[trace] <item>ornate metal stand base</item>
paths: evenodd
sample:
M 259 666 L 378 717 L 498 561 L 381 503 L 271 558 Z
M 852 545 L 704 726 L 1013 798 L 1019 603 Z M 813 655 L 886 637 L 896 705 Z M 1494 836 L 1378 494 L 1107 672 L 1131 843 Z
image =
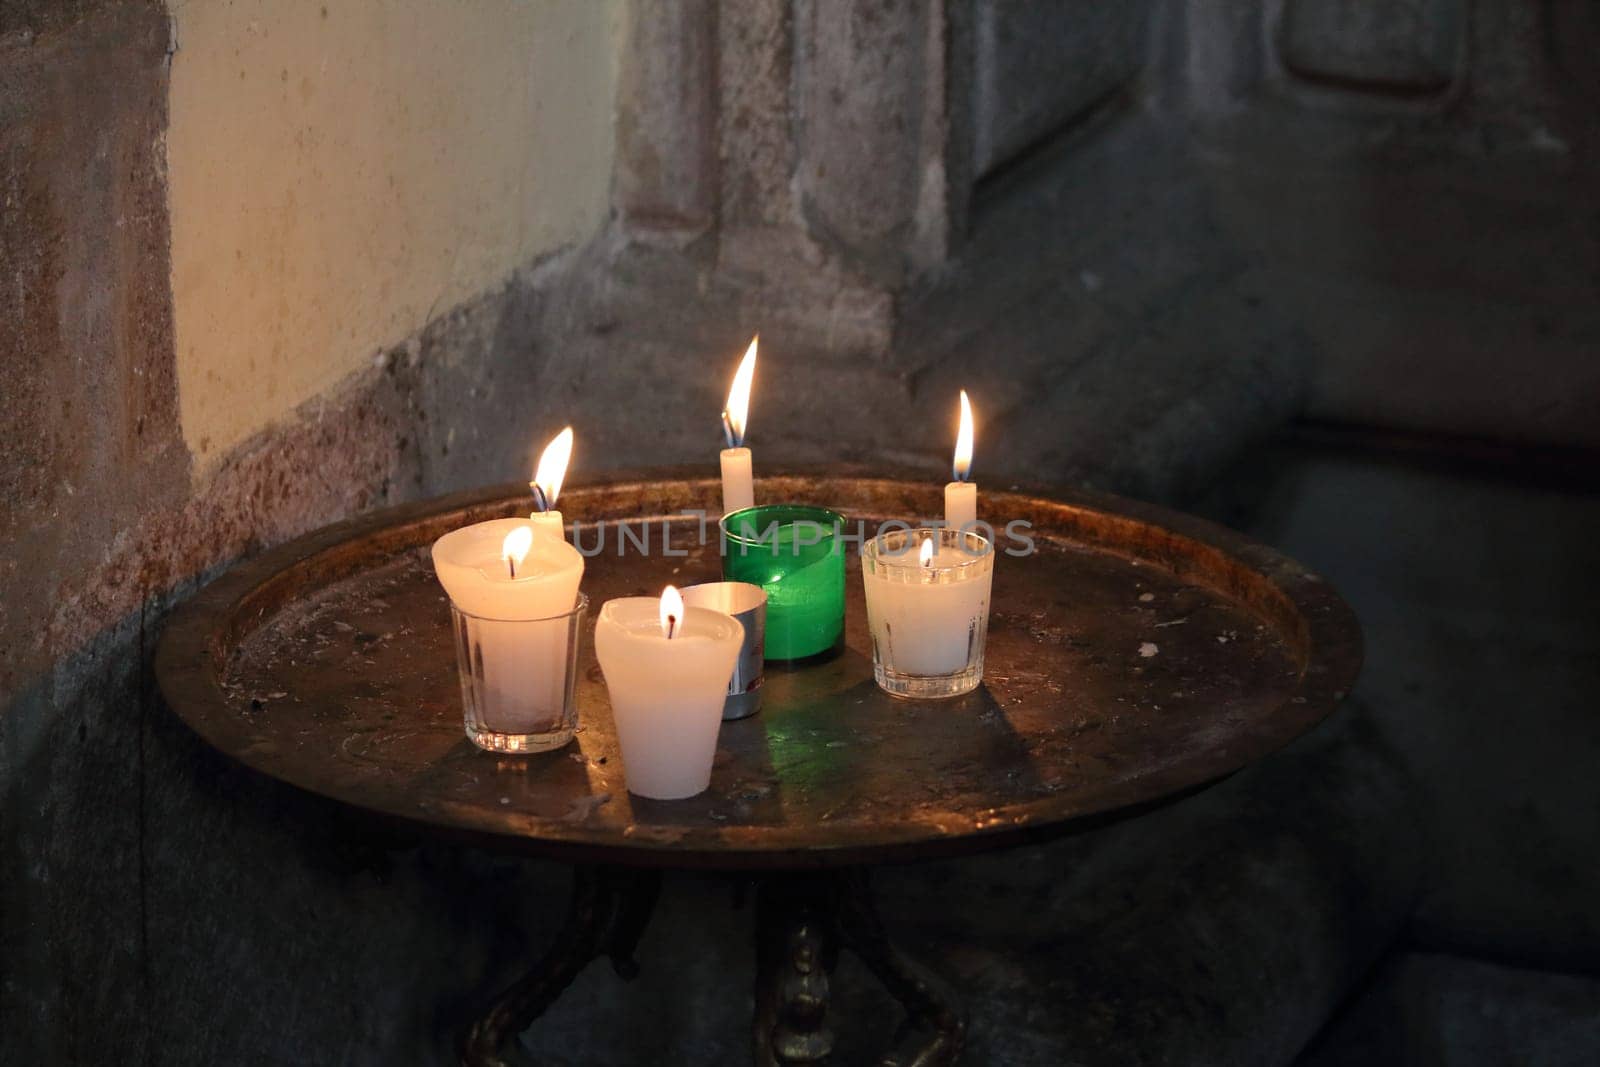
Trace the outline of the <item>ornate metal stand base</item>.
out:
M 831 1053 L 834 1038 L 828 1022 L 829 984 L 841 947 L 858 957 L 908 1012 L 892 1052 L 878 1061 L 882 1067 L 942 1067 L 956 1063 L 964 1041 L 967 1016 L 955 996 L 942 982 L 891 944 L 874 907 L 865 870 L 851 869 L 840 872 L 775 876 L 763 880 L 758 887 L 756 1005 L 753 1032 L 754 1061 L 761 1067 L 821 1062 Z M 631 957 L 659 895 L 659 872 L 580 867 L 576 870 L 572 910 L 557 941 L 528 975 L 507 990 L 485 1016 L 472 1025 L 460 1044 L 465 1067 L 512 1067 L 517 1035 L 545 1011 L 591 960 L 608 955 L 619 975 L 630 979 L 638 970 Z
M 836 873 L 793 876 L 761 883 L 757 914 L 758 972 L 753 1037 L 755 1062 L 762 1067 L 824 1061 L 833 1048 L 833 1035 L 827 1020 L 830 977 L 842 947 L 858 957 L 907 1011 L 893 1051 L 879 1060 L 880 1067 L 941 1067 L 955 1063 L 963 1047 L 967 1016 L 955 995 L 934 975 L 891 944 L 876 911 L 864 869 L 851 869 Z
M 555 943 L 528 974 L 505 991 L 489 1011 L 469 1028 L 460 1043 L 461 1062 L 468 1067 L 512 1067 L 522 1059 L 515 1054 L 516 1037 L 547 1009 L 593 959 L 608 955 L 618 975 L 629 980 L 638 973 L 632 955 L 652 912 L 660 890 L 659 871 L 577 867 L 568 918 Z

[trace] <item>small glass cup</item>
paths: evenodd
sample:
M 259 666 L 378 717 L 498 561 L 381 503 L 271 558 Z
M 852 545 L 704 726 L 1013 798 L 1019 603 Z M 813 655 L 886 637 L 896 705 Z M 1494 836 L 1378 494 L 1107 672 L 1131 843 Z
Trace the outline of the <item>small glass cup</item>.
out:
M 862 546 L 862 568 L 876 684 L 891 695 L 913 698 L 942 698 L 966 694 L 981 684 L 994 560 L 991 542 L 977 533 L 944 528 L 885 531 Z M 921 560 L 922 544 L 931 540 L 935 547 L 929 560 Z
M 767 596 L 765 655 L 768 661 L 798 661 L 838 650 L 843 644 L 845 599 L 845 563 L 841 540 L 844 517 L 829 509 L 806 505 L 781 504 L 751 507 L 730 513 L 721 519 L 723 578 L 758 585 Z
M 451 604 L 466 735 L 482 750 L 506 754 L 538 753 L 561 748 L 573 738 L 578 719 L 574 695 L 579 643 L 588 597 L 580 592 L 573 610 L 556 616 L 529 620 L 482 619 Z

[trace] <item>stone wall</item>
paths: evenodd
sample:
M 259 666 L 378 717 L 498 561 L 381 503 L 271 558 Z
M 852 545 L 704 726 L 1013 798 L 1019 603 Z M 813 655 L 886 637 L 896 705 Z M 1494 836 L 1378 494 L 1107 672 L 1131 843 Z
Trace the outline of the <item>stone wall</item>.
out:
M 0 1032 L 19 1061 L 436 1062 L 463 1011 L 547 932 L 559 871 L 385 838 L 225 765 L 178 726 L 156 696 L 147 664 L 167 609 L 224 566 L 305 531 L 383 504 L 525 475 L 535 445 L 570 420 L 584 468 L 712 459 L 726 378 L 752 332 L 765 339 L 750 433 L 758 462 L 857 459 L 942 471 L 949 459 L 956 388 L 970 388 L 980 409 L 979 479 L 1080 482 L 1181 502 L 1249 446 L 1296 414 L 1546 443 L 1595 444 L 1600 226 L 1588 197 L 1595 174 L 1594 5 L 1486 0 L 1153 0 L 1030 4 L 983 0 L 705 0 L 474 6 L 476 26 L 423 3 L 243 6 L 78 0 L 0 7 L 0 555 Z M 1274 1007 L 1241 966 L 1237 1001 L 1280 1020 L 1274 1050 L 1300 1042 L 1376 949 L 1364 932 L 1358 958 L 1327 950 L 1314 1004 Z M 1391 929 L 1406 880 L 1373 854 L 1379 909 L 1330 901 L 1367 931 Z M 1155 1009 L 1152 1047 L 1181 1047 L 1190 1019 Z M 1242 1035 L 1207 1031 L 1217 1059 L 1238 1058 Z M 954 875 L 957 896 L 982 899 L 982 877 Z M 238 112 L 216 111 L 241 73 Z
M 1546 18 L 1511 0 L 1360 3 L 1314 0 L 1136 3 L 773 3 L 652 6 L 633 21 L 621 75 L 632 88 L 619 147 L 613 343 L 665 316 L 682 347 L 722 368 L 756 327 L 768 338 L 766 369 L 790 396 L 873 397 L 873 408 L 904 417 L 795 418 L 774 438 L 799 454 L 883 454 L 936 466 L 949 445 L 955 388 L 970 388 L 984 422 L 1010 427 L 979 455 L 980 470 L 1109 486 L 1173 500 L 1195 490 L 1217 465 L 1289 416 L 1551 445 L 1591 447 L 1599 420 L 1594 360 L 1600 233 L 1585 192 L 1596 180 L 1597 96 L 1582 42 L 1600 39 L 1591 5 L 1551 2 Z M 663 290 L 713 296 L 702 310 L 648 302 Z M 691 396 L 713 398 L 723 380 L 700 386 L 696 366 Z
M 1600 89 L 1592 60 L 1600 32 L 1600 18 L 1593 4 L 1504 0 L 1280 0 L 1264 4 L 1214 5 L 1197 0 L 1181 7 L 1194 137 L 1212 163 L 1205 177 L 1227 226 L 1274 268 L 1274 297 L 1316 345 L 1307 410 L 1316 419 L 1592 449 L 1600 440 L 1600 370 L 1592 356 L 1600 333 L 1600 222 L 1591 195 L 1600 165 Z
M 170 217 L 173 316 L 183 434 L 203 476 L 238 443 L 370 364 L 376 352 L 415 336 L 432 318 L 478 296 L 536 258 L 584 242 L 606 217 L 609 198 L 614 35 L 620 31 L 621 4 L 604 1 L 485 5 L 465 12 L 418 0 L 350 4 L 258 2 L 173 4 L 169 120 L 165 141 Z
M 437 1062 L 455 1025 L 449 1003 L 474 994 L 506 946 L 492 915 L 539 891 L 535 872 L 453 852 L 422 856 L 409 841 L 374 844 L 331 812 L 236 772 L 194 740 L 159 703 L 147 666 L 167 608 L 230 562 L 328 522 L 429 491 L 449 458 L 450 428 L 431 434 L 435 395 L 460 388 L 490 352 L 532 351 L 537 290 L 605 214 L 609 176 L 609 92 L 615 5 L 525 4 L 428 30 L 424 8 L 185 4 L 105 2 L 0 6 L 0 387 L 0 784 L 0 1025 L 6 1062 L 323 1062 L 374 1059 Z M 390 109 L 368 122 L 353 99 L 373 82 Z M 573 66 L 600 88 L 572 90 Z

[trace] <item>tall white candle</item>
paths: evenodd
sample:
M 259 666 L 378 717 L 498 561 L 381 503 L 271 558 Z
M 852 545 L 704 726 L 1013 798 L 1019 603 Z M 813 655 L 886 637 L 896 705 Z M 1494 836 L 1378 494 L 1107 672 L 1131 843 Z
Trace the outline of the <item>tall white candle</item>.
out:
M 733 380 L 722 419 L 727 448 L 722 451 L 720 459 L 723 494 L 723 514 L 754 506 L 753 485 L 753 465 L 751 451 L 743 446 L 747 424 L 748 409 L 759 340 L 758 334 L 750 343 Z
M 945 486 L 945 526 L 959 531 L 970 527 L 977 519 L 977 486 L 967 480 L 970 474 L 973 456 L 974 440 L 973 416 L 967 394 L 964 389 L 960 393 L 960 424 L 953 462 L 953 480 Z
M 614 599 L 604 604 L 596 620 L 595 647 L 609 693 L 629 792 L 652 799 L 678 799 L 698 794 L 708 787 L 721 722 L 723 702 L 743 638 L 742 625 L 732 616 L 700 607 L 685 608 L 677 591 L 669 586 L 660 600 L 638 597 Z
M 724 449 L 720 455 L 720 466 L 723 489 L 723 514 L 754 506 L 752 453 L 749 448 L 739 447 Z
M 565 538 L 562 514 L 555 507 L 572 454 L 574 439 L 572 427 L 568 426 L 549 442 L 540 457 L 533 480 L 529 483 L 535 502 L 536 510 L 530 515 L 529 523 L 539 534 L 552 534 L 559 539 Z
M 482 662 L 484 686 L 497 713 L 484 725 L 502 734 L 540 733 L 565 707 L 566 625 L 544 626 L 530 632 L 526 622 L 563 615 L 574 609 L 584 569 L 584 557 L 563 540 L 534 535 L 528 523 L 520 519 L 497 519 L 462 528 L 444 535 L 431 546 L 435 572 L 457 609 L 478 619 L 473 628 Z M 509 536 L 524 530 L 522 559 L 508 558 Z

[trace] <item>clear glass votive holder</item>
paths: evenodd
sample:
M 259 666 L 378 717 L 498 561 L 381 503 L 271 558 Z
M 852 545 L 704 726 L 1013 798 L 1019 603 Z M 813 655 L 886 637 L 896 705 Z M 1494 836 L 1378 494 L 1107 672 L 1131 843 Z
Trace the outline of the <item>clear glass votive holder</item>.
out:
M 943 698 L 966 694 L 981 684 L 994 561 L 992 544 L 978 533 L 944 528 L 885 531 L 862 546 L 862 568 L 876 684 L 892 695 L 911 698 Z M 921 546 L 930 541 L 935 545 L 931 557 L 923 562 Z
M 767 596 L 765 654 L 767 661 L 798 661 L 838 650 L 843 644 L 845 601 L 845 563 L 842 542 L 843 516 L 826 508 L 808 505 L 780 504 L 751 507 L 730 513 L 721 519 L 723 576 L 726 580 L 750 583 L 761 588 Z
M 589 598 L 581 592 L 572 611 L 546 618 L 515 620 L 481 618 L 451 605 L 466 735 L 481 749 L 502 754 L 538 753 L 560 748 L 572 739 L 578 722 L 574 696 L 580 635 Z

